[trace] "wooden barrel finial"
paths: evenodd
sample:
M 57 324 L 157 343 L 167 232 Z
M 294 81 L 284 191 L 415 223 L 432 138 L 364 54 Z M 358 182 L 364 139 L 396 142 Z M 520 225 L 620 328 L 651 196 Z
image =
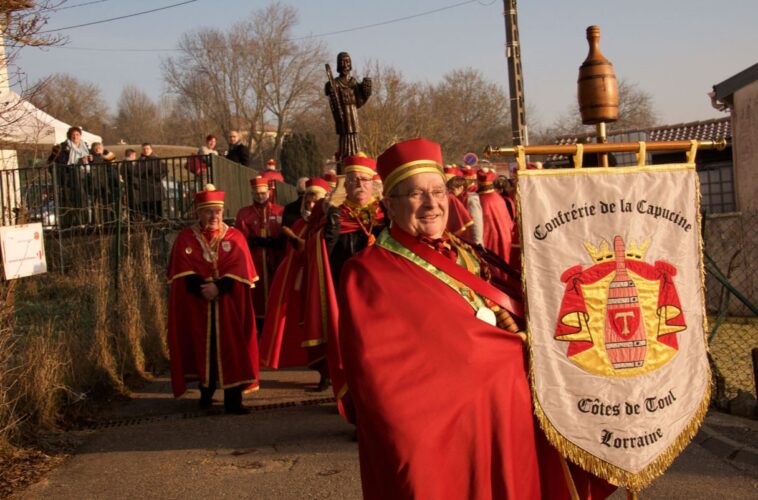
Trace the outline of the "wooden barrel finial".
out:
M 612 64 L 604 57 L 599 48 L 600 30 L 599 26 L 589 26 L 587 30 L 587 39 L 589 46 L 589 54 L 579 69 L 578 88 L 578 97 L 582 122 L 587 125 L 597 124 L 603 122 L 615 122 L 618 117 L 618 85 Z

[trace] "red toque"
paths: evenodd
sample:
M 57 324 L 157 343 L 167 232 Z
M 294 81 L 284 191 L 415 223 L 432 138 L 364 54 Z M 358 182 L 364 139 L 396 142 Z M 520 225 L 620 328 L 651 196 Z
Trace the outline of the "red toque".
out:
M 205 190 L 194 193 L 194 200 L 196 208 L 201 208 L 213 206 L 224 206 L 225 192 L 217 190 L 213 184 L 206 184 Z
M 394 144 L 377 158 L 377 169 L 383 181 L 385 193 L 390 193 L 395 186 L 403 180 L 416 174 L 428 172 L 438 173 L 444 177 L 441 148 L 439 144 L 422 138 L 417 138 Z

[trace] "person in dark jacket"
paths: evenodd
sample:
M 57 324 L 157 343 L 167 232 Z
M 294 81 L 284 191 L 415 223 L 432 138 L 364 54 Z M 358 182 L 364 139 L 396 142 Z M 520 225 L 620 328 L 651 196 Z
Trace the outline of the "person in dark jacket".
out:
M 94 199 L 98 221 L 99 223 L 114 220 L 114 207 L 116 198 L 119 192 L 119 176 L 117 170 L 112 164 L 115 159 L 115 154 L 105 149 L 102 143 L 98 142 L 93 142 L 90 149 L 91 153 L 91 175 Z
M 297 181 L 296 188 L 298 195 L 297 199 L 290 203 L 284 206 L 282 218 L 282 226 L 291 228 L 296 221 L 301 217 L 301 210 L 302 202 L 306 189 L 306 184 L 309 179 L 306 177 L 300 177 Z
M 138 207 L 140 212 L 145 219 L 158 220 L 163 216 L 162 205 L 162 178 L 167 174 L 165 165 L 163 165 L 159 158 L 154 152 L 150 143 L 144 143 L 142 146 L 142 153 L 137 164 L 132 167 L 136 169 L 138 200 L 139 200 Z
M 250 155 L 248 147 L 241 143 L 239 131 L 233 130 L 229 134 L 229 147 L 225 158 L 245 166 L 249 166 L 249 157 Z

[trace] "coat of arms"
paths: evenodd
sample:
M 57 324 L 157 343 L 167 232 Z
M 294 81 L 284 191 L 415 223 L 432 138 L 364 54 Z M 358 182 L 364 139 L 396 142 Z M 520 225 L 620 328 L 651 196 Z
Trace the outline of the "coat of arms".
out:
M 617 377 L 635 376 L 655 370 L 666 364 L 676 355 L 678 347 L 677 334 L 687 328 L 673 278 L 677 269 L 671 264 L 660 260 L 651 265 L 643 260 L 650 243 L 649 239 L 640 244 L 632 243 L 627 247 L 622 237 L 617 234 L 613 240 L 613 249 L 605 240 L 597 247 L 587 242 L 585 246 L 594 263 L 591 267 L 574 266 L 564 272 L 561 279 L 566 285 L 555 332 L 555 340 L 569 343 L 565 354 L 572 362 L 589 373 Z

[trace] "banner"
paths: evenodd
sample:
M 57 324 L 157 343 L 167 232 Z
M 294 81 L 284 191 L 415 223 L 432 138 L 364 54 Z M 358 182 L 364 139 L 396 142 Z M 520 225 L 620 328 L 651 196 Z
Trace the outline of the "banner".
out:
M 614 484 L 638 491 L 663 472 L 695 435 L 707 411 L 710 394 L 710 376 L 705 335 L 704 280 L 700 234 L 698 177 L 693 164 L 634 167 L 539 170 L 520 170 L 518 186 L 522 223 L 524 271 L 531 366 L 530 374 L 537 417 L 549 440 L 571 461 Z

